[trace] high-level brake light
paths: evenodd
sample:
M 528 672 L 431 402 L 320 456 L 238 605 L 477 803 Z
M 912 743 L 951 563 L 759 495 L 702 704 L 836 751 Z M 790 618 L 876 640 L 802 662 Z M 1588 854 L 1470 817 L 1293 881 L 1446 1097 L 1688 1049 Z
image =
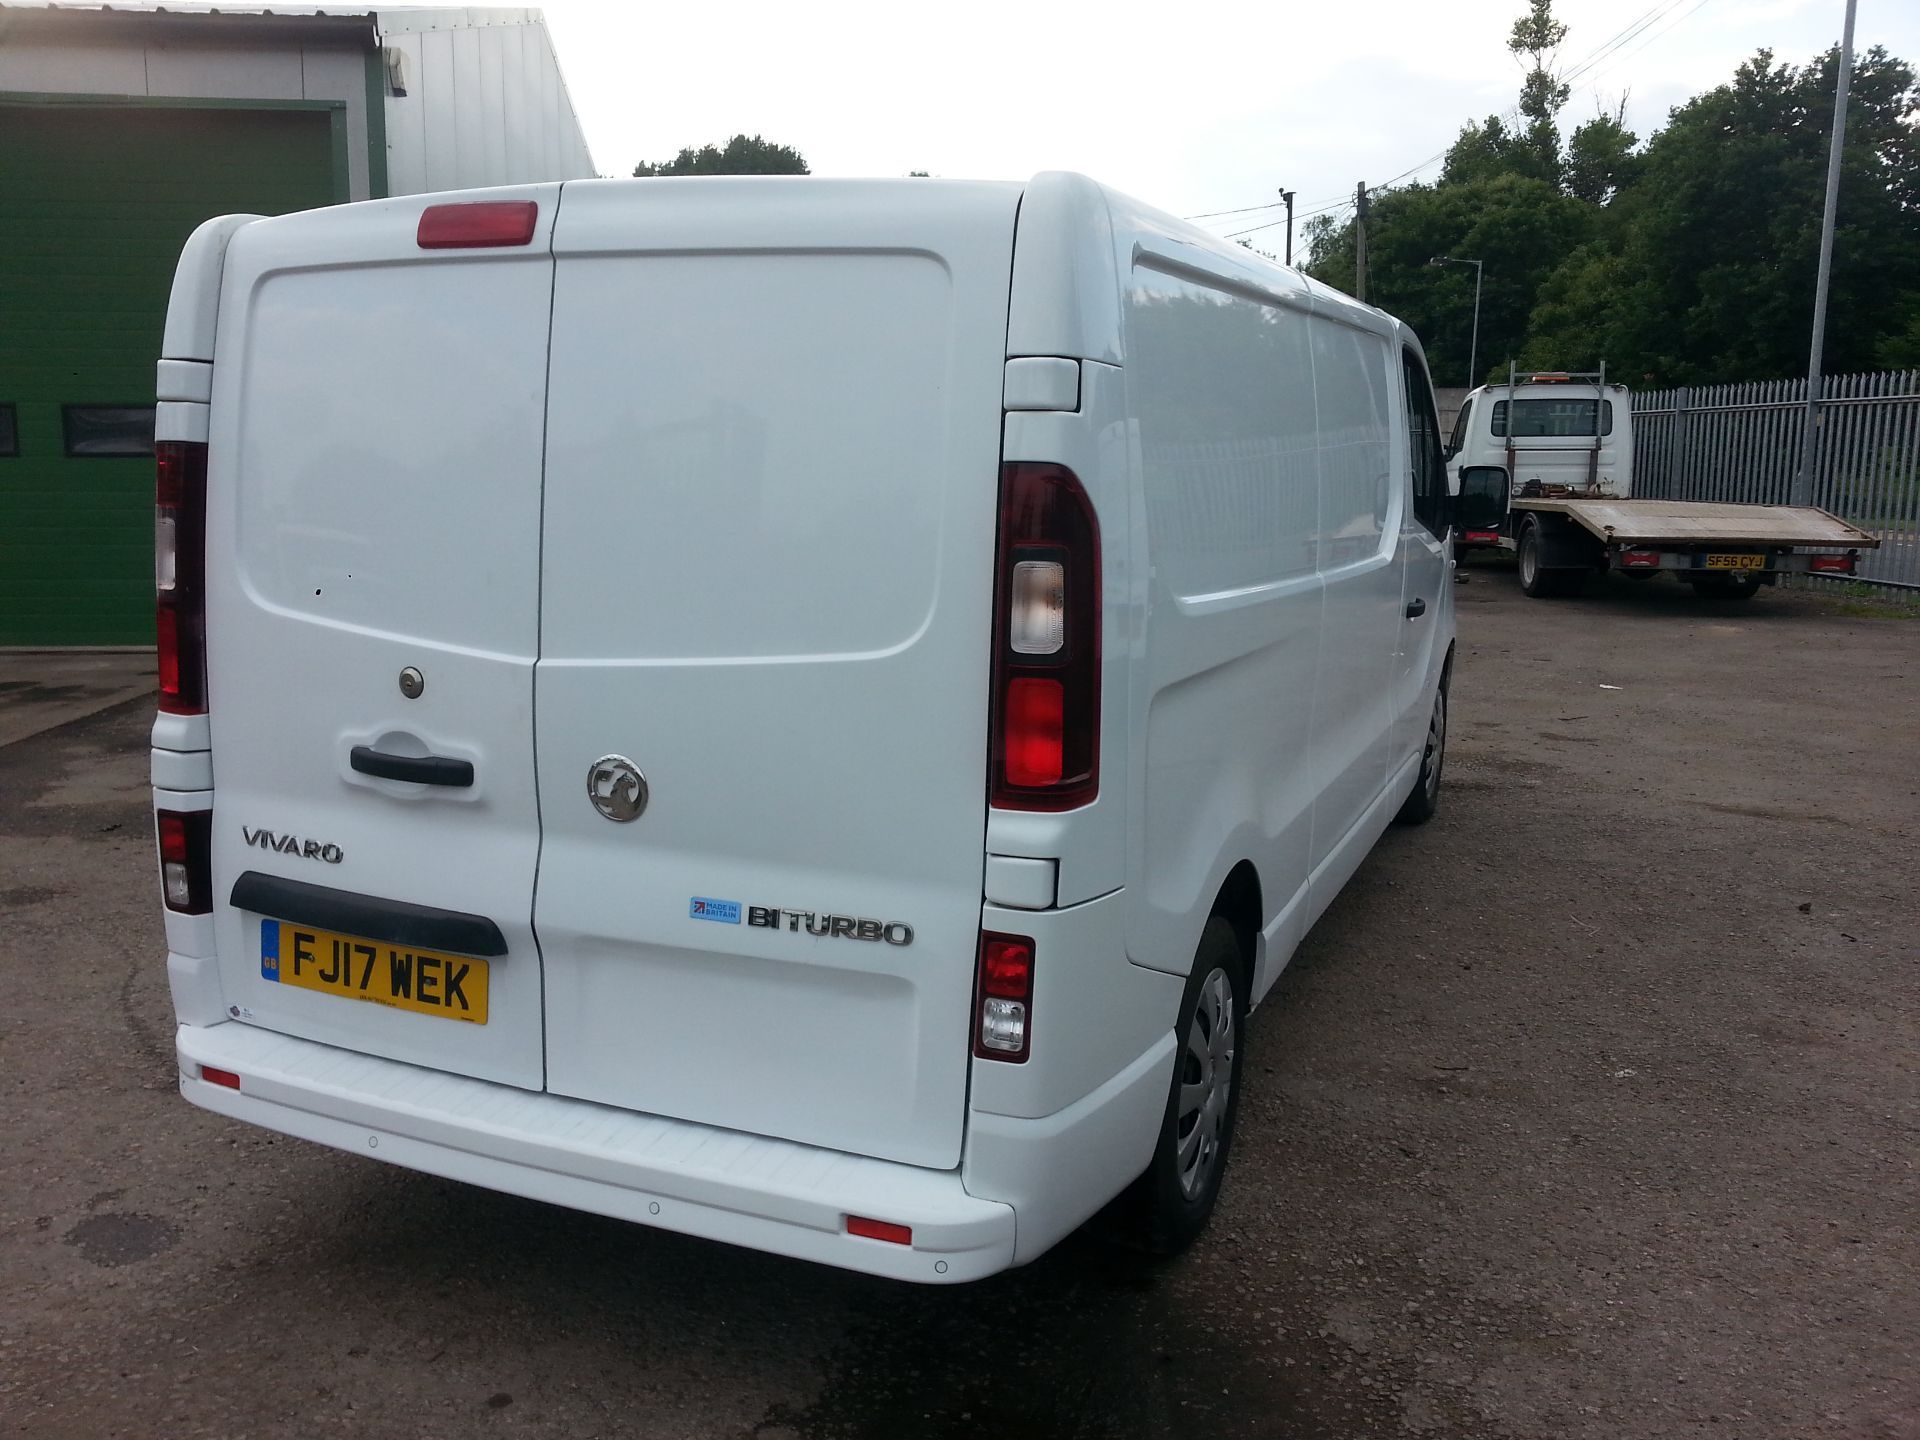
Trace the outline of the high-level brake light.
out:
M 429 206 L 421 214 L 415 233 L 419 248 L 474 248 L 524 246 L 531 242 L 536 226 L 538 207 L 533 201 L 441 203 Z
M 1065 810 L 1090 803 L 1098 794 L 1100 647 L 1100 567 L 1098 526 L 1087 493 L 1070 470 L 1055 464 L 1014 461 L 1002 466 L 992 685 L 990 796 L 996 807 L 1031 810 Z

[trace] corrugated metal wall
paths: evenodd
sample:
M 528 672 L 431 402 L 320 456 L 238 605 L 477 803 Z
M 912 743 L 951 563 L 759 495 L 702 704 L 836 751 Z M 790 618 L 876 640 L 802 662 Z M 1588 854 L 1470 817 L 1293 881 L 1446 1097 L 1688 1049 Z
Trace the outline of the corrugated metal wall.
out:
M 1635 393 L 1633 401 L 1635 431 L 1634 486 L 1636 494 L 1657 498 L 1772 504 L 1789 504 L 1802 446 L 1806 392 L 1805 378 Z M 1906 370 L 1828 377 L 1822 388 L 1812 503 L 1880 537 L 1880 548 L 1861 555 L 1859 579 L 1891 587 L 1920 590 L 1920 371 Z
M 388 177 L 391 194 L 401 194 L 586 177 L 596 174 L 542 17 L 532 10 L 448 9 L 380 12 L 383 45 L 400 56 L 406 94 L 387 96 Z

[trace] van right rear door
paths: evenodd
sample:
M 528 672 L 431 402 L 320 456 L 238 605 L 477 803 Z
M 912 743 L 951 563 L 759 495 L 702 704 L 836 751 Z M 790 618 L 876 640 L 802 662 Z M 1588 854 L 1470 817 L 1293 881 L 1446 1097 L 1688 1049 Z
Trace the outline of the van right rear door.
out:
M 972 986 L 981 907 L 993 561 L 1009 278 L 1018 187 L 808 181 L 773 201 L 767 182 L 708 179 L 569 184 L 557 228 L 535 712 L 543 842 L 534 918 L 545 962 L 549 1089 L 611 1105 L 932 1167 L 956 1166 L 964 1132 Z

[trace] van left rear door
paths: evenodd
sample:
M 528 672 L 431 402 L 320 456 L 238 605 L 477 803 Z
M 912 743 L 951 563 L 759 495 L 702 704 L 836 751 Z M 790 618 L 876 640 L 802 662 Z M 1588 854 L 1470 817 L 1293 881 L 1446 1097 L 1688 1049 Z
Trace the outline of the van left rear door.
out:
M 226 255 L 212 400 L 208 488 L 209 721 L 216 787 L 213 858 L 216 936 L 222 985 L 233 1019 L 334 1046 L 531 1089 L 543 1086 L 542 980 L 530 919 L 539 835 L 532 734 L 546 354 L 553 270 L 549 241 L 558 185 L 489 192 L 484 198 L 536 206 L 535 230 L 523 243 L 428 250 L 416 238 L 423 200 L 394 200 L 258 221 L 239 230 Z M 499 930 L 497 946 L 450 922 L 464 915 Z

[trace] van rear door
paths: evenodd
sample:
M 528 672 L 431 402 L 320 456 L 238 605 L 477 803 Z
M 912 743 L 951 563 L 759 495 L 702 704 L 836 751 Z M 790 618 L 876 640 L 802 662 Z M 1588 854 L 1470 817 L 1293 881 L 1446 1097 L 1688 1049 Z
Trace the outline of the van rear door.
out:
M 550 1089 L 568 1096 L 927 1166 L 957 1165 L 964 1126 L 972 984 L 981 908 L 993 550 L 1008 293 L 1017 186 L 707 179 L 570 184 L 557 228 L 536 726 L 543 833 L 535 920 L 546 962 Z
M 425 250 L 415 237 L 424 202 L 408 199 L 264 220 L 241 228 L 226 254 L 211 412 L 208 557 L 209 719 L 215 770 L 214 870 L 217 944 L 224 992 L 234 1018 L 329 1044 L 537 1090 L 542 1084 L 541 979 L 530 923 L 539 831 L 532 772 L 541 450 L 552 262 L 549 237 L 558 185 L 490 193 L 538 207 L 531 239 L 514 246 Z

